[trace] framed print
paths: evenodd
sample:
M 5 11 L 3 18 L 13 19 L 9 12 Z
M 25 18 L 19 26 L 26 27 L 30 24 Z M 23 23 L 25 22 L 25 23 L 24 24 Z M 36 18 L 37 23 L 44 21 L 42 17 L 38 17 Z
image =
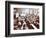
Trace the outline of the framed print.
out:
M 28 2 L 24 2 L 10 1 L 6 1 L 5 4 L 5 36 L 8 37 L 21 36 L 35 35 L 41 35 L 45 34 L 44 27 L 44 19 L 45 21 L 44 17 L 45 19 L 45 14 L 44 9 L 45 11 L 44 3 L 38 3 Z

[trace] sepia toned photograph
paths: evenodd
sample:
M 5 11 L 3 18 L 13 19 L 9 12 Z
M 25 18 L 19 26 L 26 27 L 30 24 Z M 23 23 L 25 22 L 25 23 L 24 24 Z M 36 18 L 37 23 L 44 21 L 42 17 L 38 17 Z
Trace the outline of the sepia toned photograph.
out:
M 39 22 L 40 24 L 39 19 L 40 21 L 39 16 L 39 8 L 35 9 L 37 8 L 14 8 L 14 13 L 13 11 L 14 15 L 14 23 L 13 27 L 14 25 L 14 30 L 20 30 L 33 29 L 39 29 Z

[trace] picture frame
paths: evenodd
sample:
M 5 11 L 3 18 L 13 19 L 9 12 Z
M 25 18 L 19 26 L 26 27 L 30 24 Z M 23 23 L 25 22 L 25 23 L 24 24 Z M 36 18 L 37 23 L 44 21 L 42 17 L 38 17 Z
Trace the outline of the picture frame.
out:
M 15 37 L 16 36 L 18 37 L 18 36 L 32 36 L 32 35 L 44 35 L 45 34 L 45 4 L 44 3 L 35 3 L 35 2 L 17 2 L 17 1 L 5 1 L 5 37 Z M 40 27 L 34 26 L 37 27 L 37 29 L 34 28 L 34 31 L 30 29 L 33 29 L 32 27 L 29 28 L 30 30 L 25 30 L 23 31 L 23 29 L 20 28 L 19 31 L 18 28 L 13 30 L 13 28 L 12 28 L 12 24 L 14 27 L 15 25 L 13 25 L 14 23 L 12 23 L 14 19 L 13 19 L 13 16 L 14 16 L 13 11 L 16 13 L 14 10 L 17 10 L 18 13 L 20 11 L 21 13 L 24 8 L 24 10 L 27 10 L 26 14 L 28 12 L 28 9 L 36 8 L 36 9 L 39 8 L 39 17 L 40 17 L 40 20 L 39 21 L 40 21 L 40 23 L 38 23 L 40 25 Z M 34 19 L 34 15 L 32 19 Z M 25 14 L 25 11 L 23 13 Z M 32 13 L 30 12 L 31 10 L 29 12 Z M 28 16 L 27 14 L 26 15 Z M 39 28 L 39 31 L 38 31 Z M 40 16 L 40 15 L 42 15 Z M 28 26 L 28 24 L 27 25 Z M 40 28 L 42 28 L 40 29 Z M 13 10 L 13 11 L 12 11 Z M 19 10 L 19 11 L 18 10 Z M 37 12 L 37 11 L 36 11 Z M 12 15 L 13 14 L 13 15 Z M 18 24 L 19 25 L 19 24 Z M 15 31 L 14 30 L 15 30 Z M 31 31 L 30 30 L 31 30 Z M 14 32 L 13 31 L 14 31 Z M 29 32 L 29 33 L 28 33 Z

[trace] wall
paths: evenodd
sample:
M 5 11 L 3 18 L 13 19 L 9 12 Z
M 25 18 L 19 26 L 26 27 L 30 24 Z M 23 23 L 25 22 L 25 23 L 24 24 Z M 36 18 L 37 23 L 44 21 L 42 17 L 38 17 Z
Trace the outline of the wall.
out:
M 0 38 L 7 38 L 5 37 L 5 0 L 0 0 Z M 46 35 L 37 35 L 37 36 L 24 36 L 24 37 L 16 37 L 16 38 L 45 38 L 46 37 Z M 26 1 L 26 2 L 43 2 L 46 3 L 46 0 L 17 0 L 17 1 Z M 45 15 L 45 19 L 46 19 L 46 15 Z M 46 4 L 45 4 L 45 7 L 46 7 Z M 12 37 L 12 38 L 15 38 L 15 37 Z M 45 8 L 46 9 L 46 8 Z M 46 13 L 45 13 L 46 14 Z M 46 21 L 46 20 L 45 20 Z M 46 25 L 46 24 L 45 25 Z M 46 26 L 45 26 L 46 27 Z M 46 29 L 46 28 L 45 29 Z M 46 30 L 45 30 L 46 31 Z M 46 34 L 46 33 L 45 34 Z

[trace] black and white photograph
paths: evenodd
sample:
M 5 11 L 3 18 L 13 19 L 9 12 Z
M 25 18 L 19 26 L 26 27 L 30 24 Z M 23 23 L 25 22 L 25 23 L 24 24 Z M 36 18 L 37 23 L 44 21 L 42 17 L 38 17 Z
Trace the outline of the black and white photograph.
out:
M 39 26 L 40 22 L 38 21 L 40 21 L 39 16 L 39 8 L 34 9 L 36 8 L 14 8 L 14 13 L 13 11 L 14 15 L 14 23 L 13 27 L 14 25 L 14 30 L 20 30 L 33 29 L 40 29 Z

